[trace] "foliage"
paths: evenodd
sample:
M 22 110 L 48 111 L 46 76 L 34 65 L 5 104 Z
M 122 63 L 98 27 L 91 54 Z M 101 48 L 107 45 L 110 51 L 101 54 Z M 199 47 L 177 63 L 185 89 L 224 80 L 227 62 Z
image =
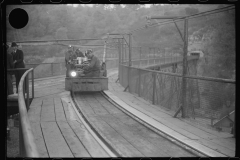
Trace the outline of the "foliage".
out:
M 187 15 L 191 15 L 196 14 L 200 11 L 196 8 L 192 8 L 188 7 L 184 9 L 186 10 L 185 11 Z
M 224 5 L 153 5 L 149 8 L 145 8 L 141 5 L 137 4 L 133 5 L 127 5 L 123 7 L 120 5 L 114 5 L 114 8 L 110 8 L 110 5 L 95 4 L 93 7 L 88 7 L 80 5 L 75 7 L 68 5 L 9 5 L 6 10 L 7 16 L 12 9 L 18 7 L 23 8 L 28 12 L 29 18 L 29 23 L 25 28 L 17 30 L 13 29 L 7 21 L 7 41 L 40 40 L 67 39 L 96 38 L 100 38 L 108 33 L 125 33 L 147 25 L 146 16 L 163 16 L 165 15 L 180 16 L 195 14 L 199 12 L 226 6 Z M 222 14 L 216 14 L 209 16 L 196 18 L 189 21 L 189 35 L 193 34 L 201 38 L 208 33 L 212 35 L 213 41 L 205 43 L 204 49 L 208 55 L 217 58 L 208 60 L 212 63 L 204 66 L 206 71 L 211 67 L 218 76 L 226 78 L 231 77 L 233 73 L 228 71 L 234 70 L 235 66 L 232 62 L 234 58 L 235 42 L 235 32 L 233 27 L 235 23 L 234 20 L 235 15 L 232 13 L 226 13 Z M 173 23 L 166 25 L 146 28 L 133 33 L 133 45 L 136 46 L 142 45 L 144 46 L 159 47 L 163 49 L 167 47 L 174 48 L 182 48 L 183 42 L 175 25 Z M 63 56 L 66 48 L 54 46 L 29 47 L 23 47 L 27 58 L 30 55 L 44 57 Z M 184 23 L 182 22 L 176 22 L 182 34 Z M 162 20 L 152 20 L 151 23 L 159 22 Z M 226 57 L 226 53 L 231 54 L 231 56 Z M 209 31 L 211 28 L 216 28 L 213 30 Z M 217 66 L 221 64 L 221 68 Z M 220 58 L 221 56 L 227 58 Z M 206 73 L 211 74 L 210 72 Z

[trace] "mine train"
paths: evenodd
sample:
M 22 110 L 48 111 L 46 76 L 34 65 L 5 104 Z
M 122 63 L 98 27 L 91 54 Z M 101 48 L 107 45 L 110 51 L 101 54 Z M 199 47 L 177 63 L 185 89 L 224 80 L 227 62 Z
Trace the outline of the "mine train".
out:
M 73 92 L 92 92 L 99 91 L 108 90 L 108 82 L 106 66 L 105 60 L 102 61 L 101 64 L 100 76 L 98 77 L 87 77 L 83 76 L 83 69 L 85 65 L 88 65 L 88 61 L 87 57 L 76 57 L 78 58 L 71 61 L 72 69 L 68 72 L 70 72 L 70 76 L 65 78 L 65 90 Z

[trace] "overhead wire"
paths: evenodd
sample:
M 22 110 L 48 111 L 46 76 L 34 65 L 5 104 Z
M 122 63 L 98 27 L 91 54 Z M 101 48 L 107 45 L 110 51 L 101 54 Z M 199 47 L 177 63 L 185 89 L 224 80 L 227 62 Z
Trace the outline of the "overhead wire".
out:
M 226 11 L 235 9 L 235 5 L 231 5 L 229 6 L 220 8 L 212 10 L 199 13 L 188 16 L 186 16 L 170 19 L 172 20 L 167 20 L 160 22 L 155 23 L 150 25 L 144 25 L 144 26 L 131 31 L 128 33 L 124 33 L 127 34 L 132 34 L 137 31 L 143 30 L 144 29 L 153 27 L 158 26 L 159 26 L 172 23 L 177 22 L 183 21 L 185 19 L 190 19 L 194 18 L 208 15 L 217 13 Z

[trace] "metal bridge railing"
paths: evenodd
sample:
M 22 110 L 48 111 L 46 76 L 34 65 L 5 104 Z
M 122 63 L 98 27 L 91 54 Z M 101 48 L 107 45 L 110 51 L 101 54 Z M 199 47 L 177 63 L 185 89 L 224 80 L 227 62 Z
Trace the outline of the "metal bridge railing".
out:
M 186 76 L 187 87 L 185 92 L 186 97 L 183 97 L 182 90 L 182 73 L 181 75 L 182 69 L 180 65 L 175 69 L 175 73 L 171 73 L 167 72 L 150 70 L 149 69 L 139 68 L 137 60 L 134 60 L 131 67 L 128 66 L 128 62 L 124 62 L 120 65 L 119 74 L 120 78 L 120 82 L 123 87 L 128 87 L 130 93 L 134 93 L 158 106 L 169 111 L 174 115 L 181 105 L 182 99 L 183 98 L 186 100 L 186 119 L 193 120 L 196 122 L 210 126 L 212 126 L 227 114 L 234 110 L 235 110 L 235 80 L 230 80 L 215 78 L 196 76 Z M 132 75 L 129 78 L 128 75 Z M 145 59 L 145 61 L 147 67 L 147 64 Z
M 34 70 L 34 77 L 35 79 L 48 77 L 64 75 L 66 74 L 66 71 L 65 62 L 60 62 L 58 63 L 27 63 L 26 62 L 25 67 L 29 69 L 29 68 L 33 68 Z M 113 67 L 115 63 L 112 62 L 117 61 L 119 60 L 115 58 L 114 55 L 111 57 L 106 57 L 106 62 L 108 63 L 107 68 L 112 68 L 112 65 Z M 31 79 L 31 74 L 30 77 Z M 117 67 L 116 65 L 115 67 Z
M 34 139 L 30 124 L 28 117 L 27 111 L 29 108 L 30 103 L 29 102 L 29 83 L 28 76 L 31 71 L 33 76 L 33 68 L 31 68 L 24 73 L 19 83 L 18 90 L 18 96 L 19 116 L 20 121 L 19 126 L 19 146 L 20 156 L 23 157 L 39 157 L 39 156 L 36 145 Z M 34 78 L 32 75 L 32 98 L 34 98 Z M 27 100 L 24 98 L 26 98 L 25 94 L 27 91 Z M 26 100 L 27 102 L 24 101 Z
M 34 68 L 34 76 L 37 80 L 37 78 L 42 78 L 54 76 L 62 75 L 66 74 L 65 64 L 64 62 L 61 62 L 57 63 L 29 63 L 25 64 L 26 68 Z

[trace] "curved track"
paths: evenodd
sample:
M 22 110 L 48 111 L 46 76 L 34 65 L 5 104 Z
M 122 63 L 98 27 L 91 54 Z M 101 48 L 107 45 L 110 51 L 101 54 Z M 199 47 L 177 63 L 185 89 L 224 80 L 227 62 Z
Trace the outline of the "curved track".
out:
M 117 156 L 118 157 L 195 157 L 201 155 L 189 149 L 182 145 L 177 144 L 164 136 L 163 137 L 159 131 L 153 130 L 145 124 L 142 123 L 139 119 L 129 116 L 129 114 L 125 113 L 126 111 L 119 106 L 111 102 L 108 97 L 105 96 L 103 92 L 80 93 L 76 92 L 72 94 L 72 102 L 76 112 L 78 110 L 77 115 L 87 129 L 85 133 L 88 131 L 94 138 L 99 144 L 98 146 L 102 148 L 100 149 L 106 153 L 102 155 L 113 157 Z M 47 90 L 49 96 L 56 92 L 60 92 L 64 91 L 64 80 L 61 76 L 49 79 L 45 79 L 38 81 L 34 85 L 37 90 Z M 52 90 L 53 85 L 60 85 L 61 87 L 56 90 Z
M 192 157 L 199 156 L 198 154 L 179 145 L 162 136 L 144 125 L 139 121 L 131 117 L 120 109 L 106 98 L 102 92 L 80 93 L 74 92 L 72 95 L 73 100 L 79 112 L 87 123 L 95 133 L 110 149 L 116 156 L 125 157 Z

